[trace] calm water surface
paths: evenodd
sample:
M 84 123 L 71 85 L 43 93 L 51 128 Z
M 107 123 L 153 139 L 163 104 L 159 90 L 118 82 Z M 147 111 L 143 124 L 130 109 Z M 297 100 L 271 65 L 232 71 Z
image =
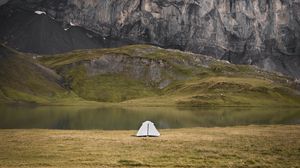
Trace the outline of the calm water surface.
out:
M 265 125 L 272 124 L 300 124 L 300 109 L 290 108 L 204 108 L 178 108 L 162 107 L 156 108 L 152 107 L 132 108 L 110 107 L 59 107 L 53 106 L 49 107 L 7 106 L 0 106 L 0 129 L 25 129 L 29 128 L 52 129 L 68 129 L 83 130 L 92 129 L 115 130 L 121 130 L 138 129 L 141 123 L 146 120 L 152 120 L 159 129 L 176 128 L 207 127 L 220 127 L 242 125 L 261 124 Z

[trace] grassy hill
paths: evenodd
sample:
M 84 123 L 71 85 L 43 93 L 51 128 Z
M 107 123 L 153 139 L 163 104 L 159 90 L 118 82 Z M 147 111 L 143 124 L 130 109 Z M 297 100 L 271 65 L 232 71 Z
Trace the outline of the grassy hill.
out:
M 119 48 L 107 49 L 74 51 L 70 53 L 43 57 L 38 60 L 48 67 L 53 69 L 63 77 L 66 85 L 83 99 L 108 102 L 122 102 L 127 105 L 170 105 L 201 106 L 205 105 L 214 106 L 247 106 L 280 105 L 297 106 L 300 102 L 300 95 L 297 89 L 297 84 L 290 78 L 273 73 L 263 71 L 252 66 L 240 65 L 234 65 L 205 56 L 182 52 L 175 50 L 168 50 L 146 45 L 132 45 Z
M 60 85 L 61 77 L 55 73 L 56 72 L 36 63 L 32 58 L 32 55 L 20 53 L 1 45 L 0 48 L 0 102 L 3 103 L 23 103 L 21 102 L 46 104 L 57 101 L 61 101 L 65 98 L 70 99 L 76 98 L 77 96 L 64 88 Z
M 58 55 L 37 56 L 32 54 L 25 54 L 14 51 L 4 46 L 0 47 L 1 71 L 0 80 L 1 84 L 0 101 L 4 103 L 11 102 L 29 102 L 47 104 L 76 104 L 80 101 L 91 102 L 101 102 L 120 103 L 124 105 L 159 106 L 274 106 L 296 106 L 300 104 L 299 84 L 295 83 L 293 79 L 273 73 L 263 71 L 255 67 L 243 65 L 235 65 L 206 56 L 172 50 L 168 50 L 146 45 L 132 45 L 119 48 L 88 50 L 80 50 Z

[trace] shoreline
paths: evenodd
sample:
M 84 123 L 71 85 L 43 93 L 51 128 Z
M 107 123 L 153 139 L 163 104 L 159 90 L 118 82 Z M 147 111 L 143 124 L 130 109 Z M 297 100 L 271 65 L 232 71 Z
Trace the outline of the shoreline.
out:
M 63 104 L 49 103 L 49 104 L 29 103 L 25 102 L 17 103 L 1 103 L 0 101 L 0 107 L 3 106 L 18 106 L 39 107 L 53 107 L 51 106 L 61 107 L 106 107 L 104 106 L 111 107 L 164 107 L 185 108 L 263 108 L 267 107 L 272 108 L 281 108 L 279 107 L 286 108 L 300 108 L 300 105 L 208 105 L 194 106 L 186 105 L 168 104 L 164 105 L 158 104 L 133 104 L 125 102 L 116 103 L 106 102 L 82 101 L 84 102 L 69 103 Z
M 249 128 L 259 128 L 257 129 L 263 128 L 270 127 L 268 128 L 275 127 L 299 127 L 299 132 L 300 130 L 300 123 L 298 124 L 257 124 L 235 125 L 229 126 L 231 125 L 223 126 L 203 126 L 191 127 L 171 128 L 159 128 L 157 127 L 158 130 L 164 132 L 176 131 L 193 130 L 217 129 L 230 129 Z M 41 128 L 0 128 L 0 132 L 7 132 L 13 131 L 11 132 L 26 131 L 30 131 L 47 132 L 45 131 L 53 132 L 57 131 L 58 132 L 99 132 L 103 133 L 118 132 L 124 132 L 122 133 L 129 132 L 137 132 L 139 128 L 138 126 L 136 129 L 103 129 L 99 128 L 91 129 L 69 129 Z

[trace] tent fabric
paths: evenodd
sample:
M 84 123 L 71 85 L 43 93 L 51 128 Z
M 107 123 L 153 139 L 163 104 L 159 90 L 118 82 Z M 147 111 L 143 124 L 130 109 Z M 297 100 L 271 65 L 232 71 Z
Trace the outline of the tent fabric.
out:
M 160 135 L 160 134 L 153 123 L 150 121 L 145 121 L 140 128 L 136 135 L 138 137 L 148 137 L 146 136 L 153 137 L 159 137 Z

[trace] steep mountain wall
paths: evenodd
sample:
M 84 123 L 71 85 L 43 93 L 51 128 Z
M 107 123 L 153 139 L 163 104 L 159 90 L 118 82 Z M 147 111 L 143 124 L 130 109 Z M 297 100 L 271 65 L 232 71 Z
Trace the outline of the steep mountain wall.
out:
M 98 33 L 102 36 L 107 37 L 119 37 L 126 38 L 143 43 L 150 43 L 166 47 L 175 48 L 213 56 L 220 59 L 226 59 L 233 63 L 257 65 L 267 70 L 274 70 L 300 78 L 300 0 L 121 0 L 72 0 L 54 1 L 46 0 L 30 1 L 11 0 L 10 4 L 26 3 L 28 8 L 41 9 L 46 10 L 51 16 L 66 23 L 70 23 L 81 26 Z

